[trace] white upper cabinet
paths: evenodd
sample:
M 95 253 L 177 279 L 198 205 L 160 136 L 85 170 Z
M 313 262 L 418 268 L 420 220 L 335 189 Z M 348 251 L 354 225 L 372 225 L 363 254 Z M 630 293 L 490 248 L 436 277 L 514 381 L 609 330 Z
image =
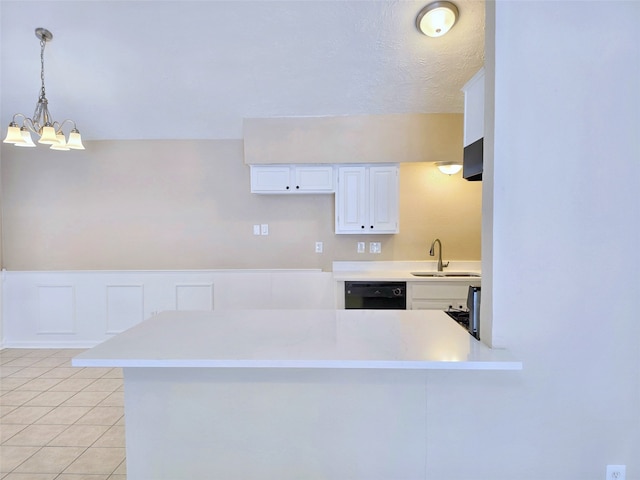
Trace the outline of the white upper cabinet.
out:
M 398 224 L 398 165 L 382 165 L 380 166 L 342 166 L 338 168 L 338 183 L 336 191 L 336 234 L 389 234 L 398 233 L 399 229 Z
M 468 81 L 462 89 L 464 93 L 464 145 L 465 147 L 484 137 L 484 103 L 485 73 L 484 68 L 482 68 Z
M 251 192 L 265 194 L 285 194 L 296 193 L 300 194 L 323 193 L 329 194 L 334 192 L 334 169 L 332 165 L 258 165 L 251 165 Z

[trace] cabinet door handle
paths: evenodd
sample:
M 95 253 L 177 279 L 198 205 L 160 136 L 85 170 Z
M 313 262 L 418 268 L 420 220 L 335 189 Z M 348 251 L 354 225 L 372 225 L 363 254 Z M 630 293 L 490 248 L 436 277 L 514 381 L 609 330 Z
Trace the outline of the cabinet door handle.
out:
M 366 227 L 363 225 L 360 227 L 363 229 Z
M 286 189 L 288 190 L 291 188 L 288 186 L 286 186 Z
M 301 186 L 296 186 L 296 189 L 299 189 L 300 187 Z

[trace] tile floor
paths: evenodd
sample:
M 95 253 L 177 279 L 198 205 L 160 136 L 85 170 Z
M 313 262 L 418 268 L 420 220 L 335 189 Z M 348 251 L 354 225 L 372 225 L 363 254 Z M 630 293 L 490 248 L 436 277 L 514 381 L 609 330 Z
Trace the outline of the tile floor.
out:
M 70 359 L 82 351 L 74 349 L 2 349 L 0 353 L 0 480 L 126 480 L 122 371 L 114 368 L 81 368 L 71 367 Z

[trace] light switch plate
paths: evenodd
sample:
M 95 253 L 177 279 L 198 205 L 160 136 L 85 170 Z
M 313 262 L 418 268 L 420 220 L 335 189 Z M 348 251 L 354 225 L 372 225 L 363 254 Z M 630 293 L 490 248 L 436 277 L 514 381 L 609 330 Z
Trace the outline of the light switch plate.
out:
M 253 235 L 261 235 L 261 231 L 260 226 L 259 224 L 254 224 L 253 227 Z
M 318 253 L 322 253 L 323 251 L 323 242 L 318 241 L 318 242 L 315 243 L 315 252 Z
M 365 251 L 365 242 L 357 242 L 357 253 L 364 253 Z

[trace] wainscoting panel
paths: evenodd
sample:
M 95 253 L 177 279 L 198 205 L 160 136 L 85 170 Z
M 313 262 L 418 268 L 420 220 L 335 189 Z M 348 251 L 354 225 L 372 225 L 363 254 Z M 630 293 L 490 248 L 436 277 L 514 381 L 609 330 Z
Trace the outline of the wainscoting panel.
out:
M 176 306 L 176 310 L 180 311 L 193 310 L 213 310 L 214 306 L 213 299 L 213 284 L 206 284 L 202 285 L 175 285 Z
M 309 268 L 309 270 L 200 270 L 178 271 L 6 271 L 2 272 L 2 338 L 0 347 L 13 348 L 88 348 L 111 338 L 115 335 L 165 310 L 286 309 L 310 308 L 315 309 L 335 309 L 335 284 L 332 273 Z
M 75 297 L 74 286 L 70 285 L 38 285 L 38 309 L 37 334 L 75 334 Z
M 106 334 L 117 334 L 143 321 L 144 319 L 144 289 L 143 285 L 108 285 L 106 288 L 107 295 Z

